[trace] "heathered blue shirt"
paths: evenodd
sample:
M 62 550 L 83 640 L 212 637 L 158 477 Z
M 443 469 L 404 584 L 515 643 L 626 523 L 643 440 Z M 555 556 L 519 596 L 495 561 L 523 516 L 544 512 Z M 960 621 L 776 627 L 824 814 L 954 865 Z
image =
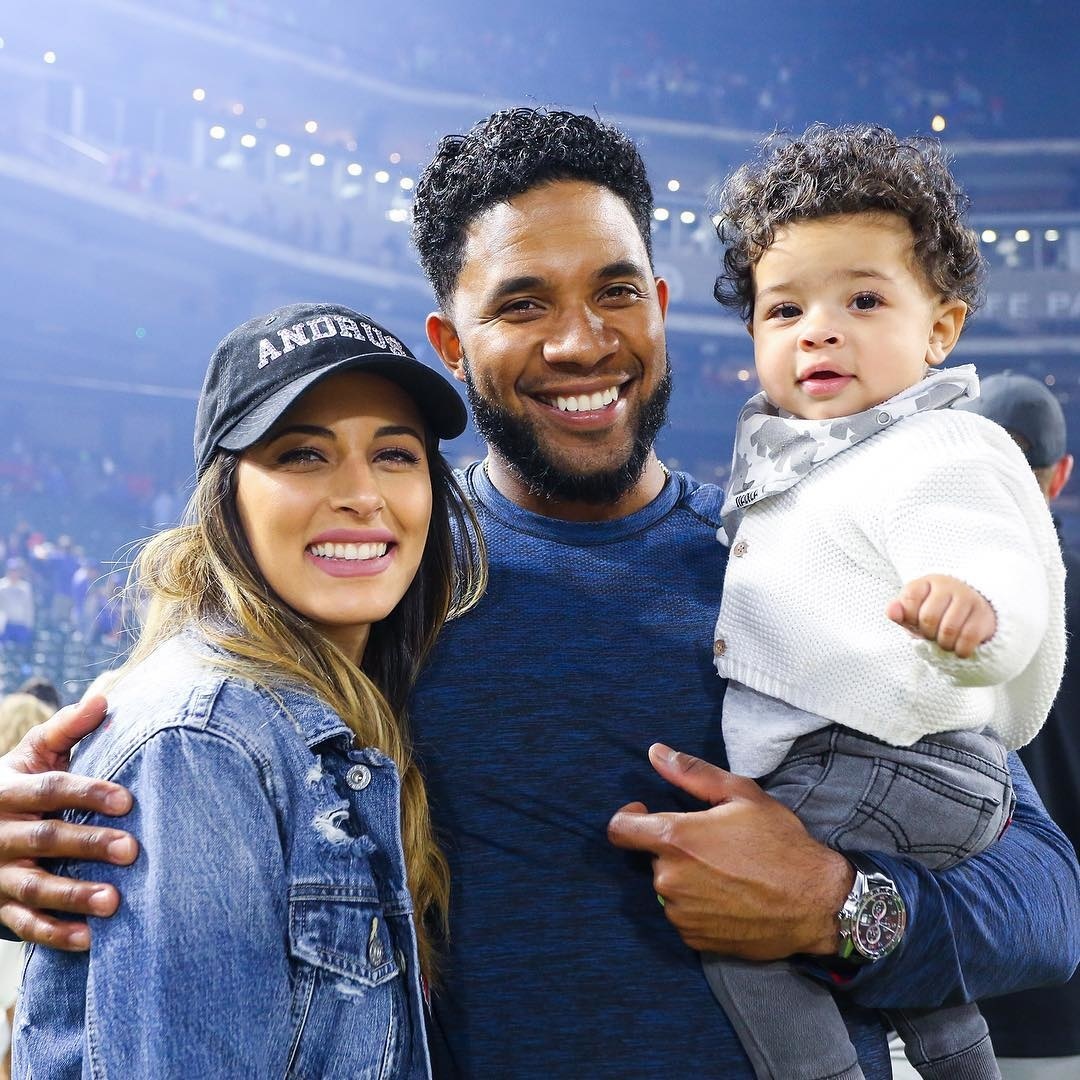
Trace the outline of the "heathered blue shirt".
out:
M 655 502 L 630 517 L 607 523 L 570 523 L 525 512 L 496 491 L 479 465 L 463 477 L 487 539 L 491 566 L 489 591 L 472 613 L 448 625 L 411 706 L 419 752 L 452 874 L 451 939 L 430 1033 L 436 1076 L 484 1080 L 687 1077 L 752 1078 L 751 1068 L 731 1027 L 705 982 L 698 959 L 667 922 L 652 889 L 650 859 L 609 845 L 605 828 L 616 808 L 639 798 L 652 810 L 701 810 L 701 805 L 661 780 L 647 763 L 646 748 L 657 740 L 722 765 L 726 763 L 721 730 L 722 683 L 713 669 L 712 640 L 727 552 L 717 540 L 722 491 L 674 473 Z M 1020 776 L 1018 822 L 992 850 L 996 865 L 937 876 L 901 859 L 874 857 L 901 887 L 911 915 L 910 940 L 896 954 L 860 974 L 840 1000 L 867 1079 L 890 1077 L 883 1031 L 874 1013 L 857 1005 L 939 1004 L 942 1000 L 1067 975 L 1079 953 L 1076 861 Z M 1002 876 L 1021 882 L 1047 875 L 1053 883 L 989 903 L 989 879 L 998 887 Z M 1045 940 L 1060 942 L 1061 963 L 1047 970 Z M 963 914 L 956 942 L 950 927 L 957 912 Z M 1009 933 L 1006 965 L 1000 940 Z

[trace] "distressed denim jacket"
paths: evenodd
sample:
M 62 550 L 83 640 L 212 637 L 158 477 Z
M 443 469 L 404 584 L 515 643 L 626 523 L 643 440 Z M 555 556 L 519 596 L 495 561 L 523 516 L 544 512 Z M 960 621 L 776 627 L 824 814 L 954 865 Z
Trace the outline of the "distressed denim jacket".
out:
M 79 746 L 73 771 L 111 779 L 132 789 L 135 808 L 117 824 L 132 831 L 142 846 L 132 867 L 70 861 L 59 872 L 115 883 L 123 900 L 116 916 L 91 920 L 92 949 L 84 955 L 29 948 L 15 1022 L 13 1077 L 39 1080 L 56 1077 L 132 1078 L 429 1078 L 415 932 L 400 837 L 399 780 L 394 763 L 374 749 L 352 749 L 352 736 L 339 717 L 312 695 L 293 689 L 269 692 L 214 668 L 212 649 L 191 633 L 167 642 L 112 689 L 108 720 Z M 115 823 L 80 811 L 71 820 Z

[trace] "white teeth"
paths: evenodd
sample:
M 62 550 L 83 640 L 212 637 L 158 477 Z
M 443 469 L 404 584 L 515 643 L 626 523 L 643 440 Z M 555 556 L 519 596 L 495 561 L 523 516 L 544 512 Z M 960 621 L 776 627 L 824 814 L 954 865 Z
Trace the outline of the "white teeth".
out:
M 596 410 L 606 407 L 618 399 L 619 392 L 617 387 L 613 387 L 594 393 L 590 395 L 584 394 L 569 397 L 559 396 L 555 398 L 554 403 L 557 409 L 561 411 L 570 412 Z
M 332 558 L 353 561 L 365 561 L 385 556 L 388 547 L 388 543 L 350 543 L 344 544 L 324 543 L 310 546 L 309 550 L 318 557 Z

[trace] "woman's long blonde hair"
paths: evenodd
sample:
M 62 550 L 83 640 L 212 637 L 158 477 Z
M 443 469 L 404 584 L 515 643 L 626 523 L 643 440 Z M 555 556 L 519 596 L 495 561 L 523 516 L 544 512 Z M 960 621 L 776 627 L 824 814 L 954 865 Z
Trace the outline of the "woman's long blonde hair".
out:
M 358 745 L 376 747 L 396 762 L 401 778 L 401 827 L 408 883 L 413 900 L 422 971 L 431 979 L 435 969 L 432 930 L 445 932 L 449 895 L 448 866 L 435 841 L 424 784 L 412 755 L 405 714 L 409 694 L 444 622 L 464 612 L 478 600 L 486 584 L 486 559 L 480 528 L 434 438 L 430 438 L 428 454 L 433 497 L 431 522 L 420 567 L 404 597 L 386 619 L 372 625 L 360 668 L 273 592 L 256 564 L 235 504 L 237 454 L 221 451 L 199 480 L 180 526 L 158 533 L 145 544 L 132 566 L 132 588 L 138 598 L 134 608 L 146 612 L 137 641 L 126 666 L 136 664 L 166 639 L 193 625 L 230 656 L 226 668 L 267 688 L 289 684 L 306 686 L 338 713 L 355 734 Z

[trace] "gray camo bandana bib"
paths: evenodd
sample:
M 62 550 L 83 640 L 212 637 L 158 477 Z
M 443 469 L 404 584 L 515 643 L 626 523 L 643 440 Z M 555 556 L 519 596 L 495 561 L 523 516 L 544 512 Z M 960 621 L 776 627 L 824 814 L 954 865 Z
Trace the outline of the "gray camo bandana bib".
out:
M 738 418 L 730 480 L 722 510 L 722 521 L 729 543 L 734 537 L 746 507 L 794 486 L 816 466 L 911 414 L 949 407 L 961 399 L 979 397 L 978 380 L 973 364 L 929 372 L 922 380 L 881 404 L 854 415 L 825 420 L 807 420 L 780 413 L 762 391 L 750 398 Z

